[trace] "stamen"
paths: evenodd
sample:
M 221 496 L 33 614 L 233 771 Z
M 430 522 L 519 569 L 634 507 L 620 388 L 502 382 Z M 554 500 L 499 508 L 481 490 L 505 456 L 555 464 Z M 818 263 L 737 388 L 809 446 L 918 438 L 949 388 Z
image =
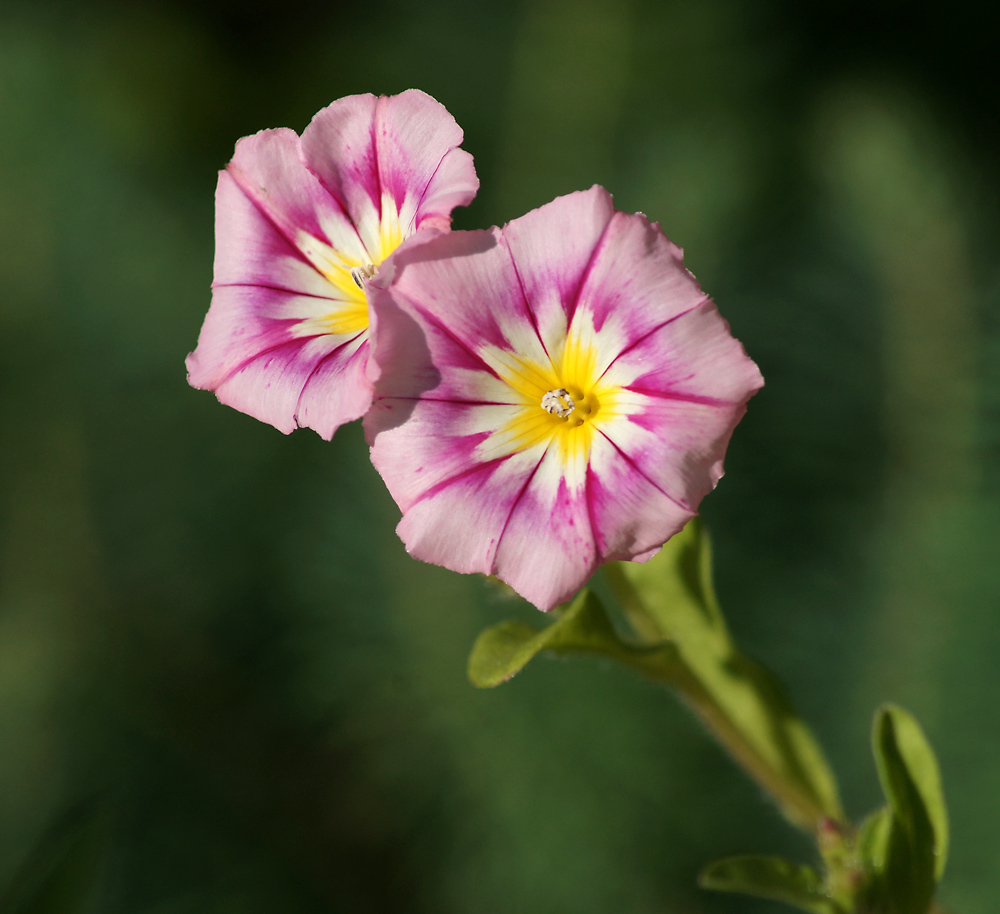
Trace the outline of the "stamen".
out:
M 350 270 L 350 275 L 358 287 L 364 291 L 366 281 L 372 279 L 376 275 L 377 269 L 372 263 L 355 267 Z
M 565 419 L 571 415 L 576 407 L 577 403 L 566 388 L 559 388 L 547 392 L 542 396 L 541 407 L 549 413 Z

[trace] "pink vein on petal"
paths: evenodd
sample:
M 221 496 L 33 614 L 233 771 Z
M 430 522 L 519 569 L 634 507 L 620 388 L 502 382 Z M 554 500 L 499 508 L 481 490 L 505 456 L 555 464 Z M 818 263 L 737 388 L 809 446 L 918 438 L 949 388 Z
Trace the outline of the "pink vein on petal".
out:
M 678 507 L 687 512 L 696 513 L 694 509 L 664 490 L 663 487 L 651 479 L 616 442 L 600 429 L 596 430 L 604 437 L 619 454 L 626 463 L 642 478 Z

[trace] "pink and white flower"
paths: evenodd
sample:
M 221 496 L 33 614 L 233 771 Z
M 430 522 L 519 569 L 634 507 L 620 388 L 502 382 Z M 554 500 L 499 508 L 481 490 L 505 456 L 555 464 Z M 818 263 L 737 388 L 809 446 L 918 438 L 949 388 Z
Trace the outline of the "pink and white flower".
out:
M 195 387 L 215 391 L 220 401 L 288 432 L 299 426 L 312 428 L 328 440 L 340 425 L 364 415 L 371 402 L 371 386 L 365 374 L 369 345 L 366 286 L 403 239 L 426 227 L 448 229 L 452 208 L 470 203 L 479 187 L 471 156 L 459 148 L 464 133 L 444 107 L 426 94 L 411 89 L 394 97 L 359 95 L 342 98 L 318 113 L 300 137 L 290 129 L 270 129 L 238 141 L 233 159 L 219 177 L 216 199 L 216 252 L 212 302 L 195 351 L 187 358 L 188 380 Z
M 428 242 L 410 241 L 370 288 L 377 341 L 369 365 L 376 398 L 365 420 L 373 461 L 403 513 L 397 531 L 413 556 L 457 571 L 495 574 L 544 611 L 571 597 L 602 562 L 625 559 L 645 561 L 686 524 L 723 473 L 723 454 L 748 400 L 764 383 L 759 371 L 682 262 L 682 252 L 643 216 L 615 212 L 610 194 L 596 187 L 555 200 L 498 230 L 448 233 Z

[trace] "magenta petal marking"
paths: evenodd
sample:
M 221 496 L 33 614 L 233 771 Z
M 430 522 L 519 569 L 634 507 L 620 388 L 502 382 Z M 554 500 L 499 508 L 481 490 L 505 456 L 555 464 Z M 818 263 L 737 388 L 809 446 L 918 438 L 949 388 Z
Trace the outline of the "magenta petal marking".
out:
M 458 477 L 449 485 L 432 491 L 428 496 L 417 501 L 405 513 L 397 528 L 397 532 L 406 545 L 408 551 L 416 557 L 464 573 L 490 573 L 502 531 L 532 469 L 531 465 L 521 456 L 507 460 L 469 466 L 469 471 Z M 451 523 L 441 524 L 441 517 L 451 517 Z
M 332 197 L 300 160 L 300 139 L 293 131 L 284 128 L 264 131 L 240 140 L 227 170 L 243 192 L 274 225 L 283 236 L 311 262 L 317 263 L 309 241 L 314 238 L 355 262 L 364 262 L 366 253 L 355 226 Z
M 544 612 L 571 598 L 598 566 L 598 554 L 585 490 L 571 491 L 560 471 L 555 450 L 550 448 L 536 470 L 529 479 L 502 532 L 495 560 L 495 574 Z
M 219 174 L 216 196 L 216 246 L 213 285 L 259 285 L 330 298 L 333 292 L 331 285 L 304 257 L 301 253 L 260 209 L 243 192 L 227 170 Z
M 388 194 L 397 207 L 406 234 L 420 227 L 425 218 L 433 218 L 436 227 L 448 227 L 452 207 L 469 204 L 480 186 L 469 154 L 457 148 L 463 140 L 462 130 L 443 106 L 419 90 L 409 90 L 397 96 L 376 98 L 372 95 L 351 96 L 335 102 L 317 114 L 302 135 L 302 150 L 305 161 L 326 189 L 341 205 L 356 225 L 362 225 L 372 207 L 380 213 L 383 194 Z
M 595 443 L 588 482 L 588 495 L 595 527 L 601 534 L 600 549 L 603 561 L 618 560 L 643 560 L 640 556 L 651 557 L 665 541 L 681 530 L 695 512 L 680 505 L 640 473 L 608 441 Z
M 578 300 L 581 285 L 614 213 L 612 196 L 603 188 L 596 185 L 589 190 L 564 196 L 515 220 L 504 228 L 503 239 L 517 268 L 520 281 L 543 340 L 547 342 L 550 334 L 564 334 Z
M 328 438 L 339 424 L 362 416 L 370 403 L 371 391 L 364 379 L 365 343 L 355 340 L 337 346 L 326 338 L 313 338 L 304 342 L 297 340 L 264 352 L 242 365 L 217 386 L 216 393 L 220 401 L 274 426 L 286 434 L 298 427 L 308 425 Z M 313 410 L 306 420 L 300 421 L 298 413 L 299 405 L 308 384 L 320 372 L 333 370 L 331 363 L 335 358 L 341 362 L 336 371 L 345 382 L 336 400 L 327 404 L 323 410 Z

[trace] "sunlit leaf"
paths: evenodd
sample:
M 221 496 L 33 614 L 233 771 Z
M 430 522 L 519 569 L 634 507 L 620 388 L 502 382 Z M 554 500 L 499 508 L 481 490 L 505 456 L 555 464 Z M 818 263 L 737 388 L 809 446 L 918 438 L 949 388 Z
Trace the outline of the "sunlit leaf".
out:
M 749 895 L 783 902 L 813 914 L 844 914 L 844 910 L 828 896 L 820 876 L 814 869 L 774 857 L 748 855 L 728 858 L 710 864 L 699 874 L 699 883 L 703 888 Z
M 677 674 L 676 652 L 671 644 L 651 649 L 636 648 L 622 642 L 617 635 L 598 597 L 589 590 L 584 590 L 552 624 L 540 631 L 518 621 L 505 621 L 482 632 L 475 642 L 468 662 L 468 675 L 473 684 L 482 688 L 493 687 L 509 679 L 522 669 L 534 656 L 543 651 L 562 653 L 590 653 L 610 657 L 655 678 L 672 682 Z

